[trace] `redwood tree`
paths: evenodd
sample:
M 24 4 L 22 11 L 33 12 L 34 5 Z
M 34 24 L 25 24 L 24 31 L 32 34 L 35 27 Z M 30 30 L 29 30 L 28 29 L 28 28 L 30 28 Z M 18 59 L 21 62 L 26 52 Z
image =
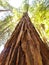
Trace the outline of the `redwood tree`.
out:
M 11 36 L 11 38 L 7 41 L 3 50 L 1 54 L 0 55 L 0 65 L 49 65 L 49 49 L 47 45 L 43 43 L 43 42 L 37 32 L 35 28 L 31 22 L 29 17 L 27 13 L 25 13 L 16 27 L 14 31 Z

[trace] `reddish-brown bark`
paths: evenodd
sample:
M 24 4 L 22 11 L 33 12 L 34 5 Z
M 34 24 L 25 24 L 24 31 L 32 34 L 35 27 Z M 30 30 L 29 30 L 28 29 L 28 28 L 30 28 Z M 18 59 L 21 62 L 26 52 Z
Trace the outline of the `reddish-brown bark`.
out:
M 49 48 L 45 45 L 47 44 L 44 44 L 42 40 L 40 38 L 36 30 L 30 21 L 30 19 L 27 13 L 24 14 L 24 15 L 17 26 L 16 27 L 14 31 L 11 36 L 11 37 L 7 42 L 5 45 L 5 47 L 0 56 L 0 65 L 49 65 Z

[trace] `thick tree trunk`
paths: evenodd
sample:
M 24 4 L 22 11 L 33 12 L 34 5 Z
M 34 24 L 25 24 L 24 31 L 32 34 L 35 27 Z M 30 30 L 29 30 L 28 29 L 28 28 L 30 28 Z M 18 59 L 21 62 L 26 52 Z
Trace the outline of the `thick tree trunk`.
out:
M 17 26 L 16 27 L 14 31 L 11 36 L 11 37 L 7 42 L 5 45 L 5 47 L 0 56 L 0 65 L 49 65 L 49 49 L 46 45 L 46 44 L 43 43 L 38 34 L 34 27 L 30 21 L 30 19 L 27 13 L 24 14 L 24 15 Z

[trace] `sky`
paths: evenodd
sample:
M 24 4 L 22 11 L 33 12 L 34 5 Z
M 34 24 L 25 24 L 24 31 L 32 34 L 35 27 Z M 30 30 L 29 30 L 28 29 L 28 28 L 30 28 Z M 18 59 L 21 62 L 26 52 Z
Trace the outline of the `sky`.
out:
M 23 1 L 24 0 L 6 0 L 10 5 L 16 8 L 19 8 L 21 5 Z M 0 12 L 0 20 L 2 20 L 3 21 L 6 17 L 7 16 L 10 14 L 10 11 L 6 12 Z M 33 0 L 29 0 L 29 4 L 32 5 Z M 0 11 L 1 9 L 4 10 L 4 8 L 0 6 Z
M 3 21 L 6 17 L 7 16 L 10 14 L 10 11 L 5 12 L 5 11 L 4 12 L 0 12 L 0 20 Z M 0 10 L 5 10 L 3 7 L 0 6 Z
M 4 45 L 0 46 L 0 54 L 4 48 Z
M 10 5 L 11 5 L 16 8 L 19 8 L 21 5 L 23 1 L 24 0 L 9 0 Z M 29 4 L 31 5 L 33 1 L 34 0 L 29 0 Z
M 7 0 L 10 5 L 16 8 L 19 8 L 21 5 L 23 1 L 24 0 Z M 11 13 L 9 12 L 0 12 L 0 20 L 4 20 L 6 17 L 7 16 Z M 0 46 L 0 54 L 4 48 L 4 45 Z M 29 4 L 31 5 L 33 0 L 29 0 Z M 0 10 L 3 10 L 4 8 L 0 6 Z
M 10 5 L 16 8 L 19 8 L 22 3 L 23 0 L 10 0 L 8 1 Z

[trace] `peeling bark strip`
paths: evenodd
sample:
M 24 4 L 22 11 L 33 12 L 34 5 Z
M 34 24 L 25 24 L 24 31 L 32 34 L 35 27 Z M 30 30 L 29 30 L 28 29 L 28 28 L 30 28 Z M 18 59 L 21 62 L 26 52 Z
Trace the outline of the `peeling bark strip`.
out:
M 46 45 L 46 44 L 43 43 L 38 34 L 36 30 L 32 24 L 29 17 L 27 13 L 26 12 L 16 27 L 14 31 L 11 36 L 11 37 L 7 42 L 5 45 L 5 47 L 1 54 L 0 55 L 0 65 L 49 65 L 49 49 Z

